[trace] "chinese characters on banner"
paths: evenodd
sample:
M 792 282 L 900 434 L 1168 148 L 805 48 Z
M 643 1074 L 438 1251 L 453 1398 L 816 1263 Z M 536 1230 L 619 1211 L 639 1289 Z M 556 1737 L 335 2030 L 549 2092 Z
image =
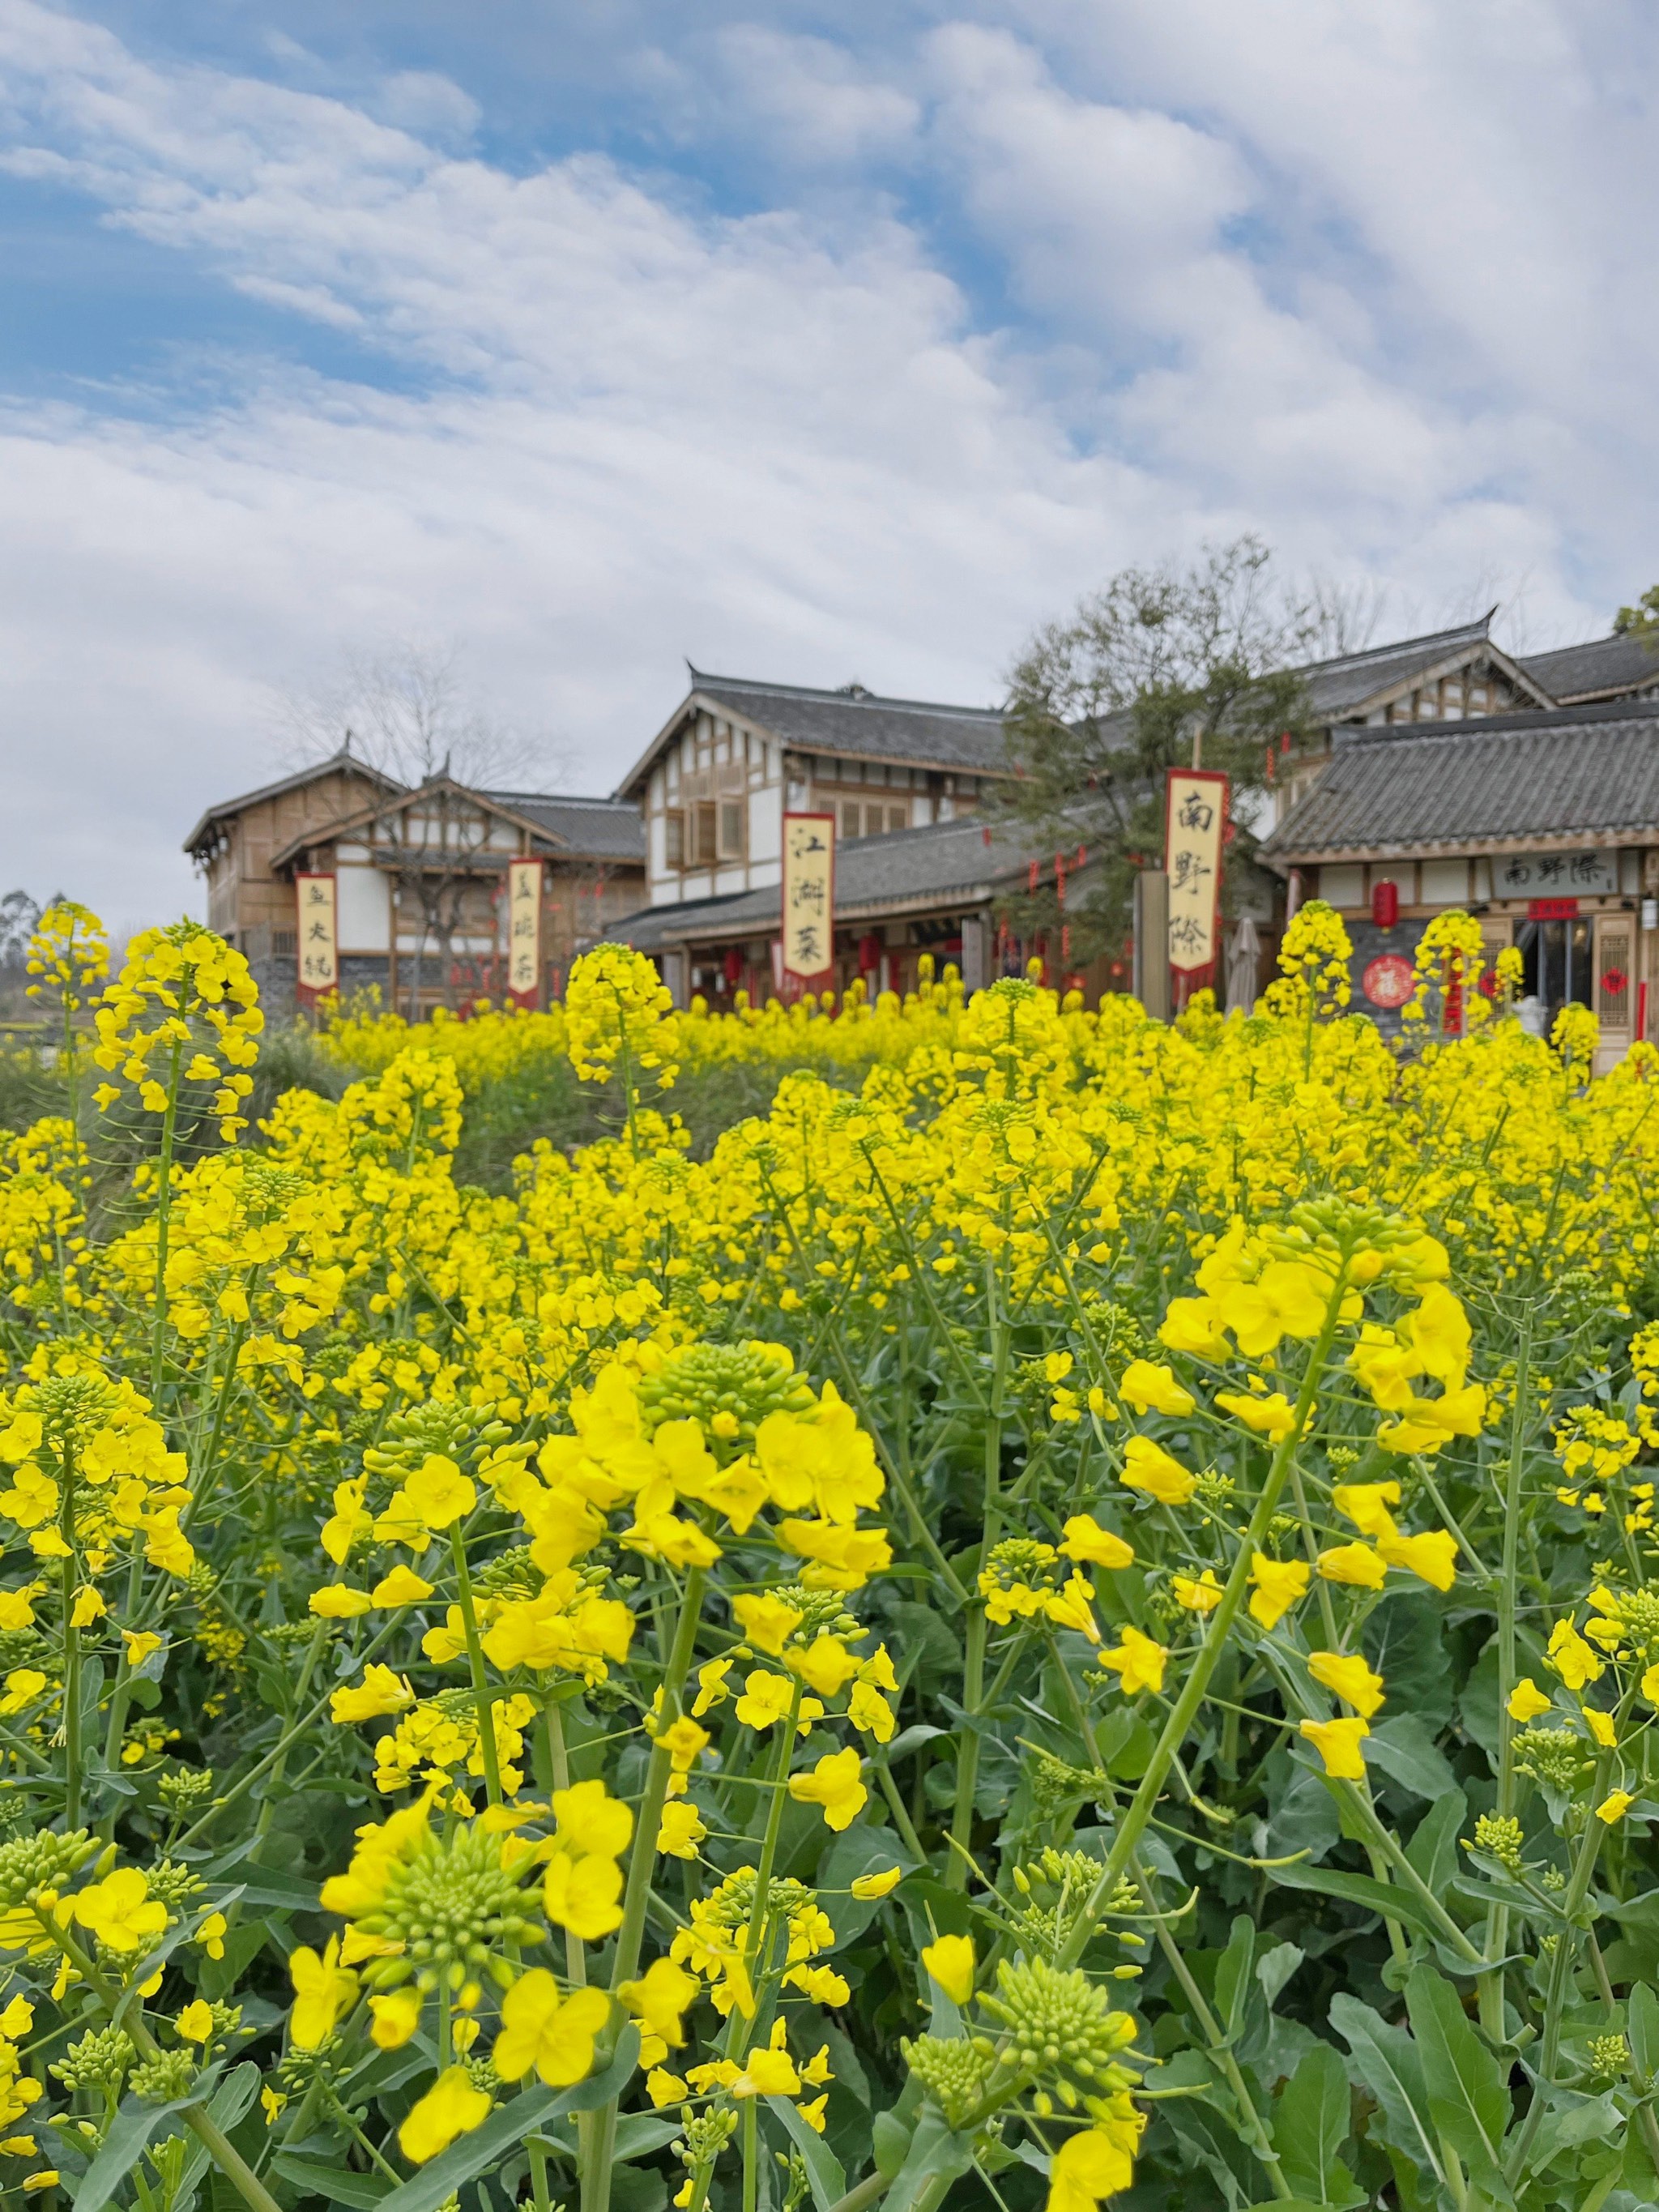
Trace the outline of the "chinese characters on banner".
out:
M 781 964 L 785 978 L 802 985 L 827 983 L 833 968 L 835 819 L 830 813 L 785 813 L 783 819 Z
M 542 971 L 543 860 L 533 858 L 510 860 L 507 876 L 507 991 L 514 1004 L 533 1011 L 539 1006 Z
M 1620 887 L 1617 851 L 1589 851 L 1586 852 L 1517 854 L 1492 861 L 1494 893 L 1499 897 L 1576 896 L 1587 894 L 1617 895 Z
M 1219 884 L 1223 848 L 1228 815 L 1228 780 L 1225 775 L 1209 771 L 1171 769 L 1168 775 L 1165 862 L 1168 881 L 1168 939 L 1170 967 L 1186 976 L 1212 965 L 1218 951 Z
M 320 997 L 335 992 L 338 987 L 336 877 L 331 873 L 301 873 L 295 877 L 298 912 L 297 951 L 297 998 L 301 1007 L 313 1007 Z

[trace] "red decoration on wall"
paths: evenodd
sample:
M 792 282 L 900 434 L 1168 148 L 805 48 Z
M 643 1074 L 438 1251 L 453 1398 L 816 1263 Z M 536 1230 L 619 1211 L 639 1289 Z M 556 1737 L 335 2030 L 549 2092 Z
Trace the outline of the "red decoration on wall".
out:
M 1625 971 L 1617 968 L 1609 968 L 1601 977 L 1601 989 L 1610 996 L 1616 996 L 1623 993 L 1627 986 L 1628 979 Z
M 1575 897 L 1553 897 L 1529 900 L 1528 910 L 1528 918 L 1534 920 L 1576 919 L 1579 913 L 1579 901 Z
M 1384 878 L 1373 884 L 1371 901 L 1372 921 L 1381 930 L 1391 929 L 1397 923 L 1399 908 L 1398 886 L 1393 880 Z
M 1376 957 L 1365 966 L 1361 977 L 1362 990 L 1372 1004 L 1392 1010 L 1404 1005 L 1413 995 L 1415 981 L 1412 963 L 1399 953 L 1387 953 Z

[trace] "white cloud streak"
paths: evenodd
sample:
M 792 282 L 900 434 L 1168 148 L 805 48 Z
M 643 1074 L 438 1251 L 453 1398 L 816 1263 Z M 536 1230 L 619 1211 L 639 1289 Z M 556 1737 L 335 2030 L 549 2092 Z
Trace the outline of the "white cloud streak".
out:
M 125 925 L 191 896 L 176 842 L 202 805 L 274 772 L 264 730 L 268 689 L 375 631 L 464 636 L 501 709 L 578 757 L 588 787 L 607 787 L 673 702 L 682 656 L 762 674 L 982 699 L 1025 630 L 1120 562 L 1254 526 L 1298 560 L 1394 580 L 1431 605 L 1481 574 L 1527 574 L 1541 615 L 1577 629 L 1644 582 L 1650 434 L 1630 416 L 1638 356 L 1600 351 L 1650 341 L 1650 309 L 1591 222 L 1617 236 L 1616 143 L 1567 204 L 1554 208 L 1526 140 L 1559 89 L 1571 149 L 1595 135 L 1608 100 L 1565 1 L 1402 0 L 1401 9 L 1227 10 L 1214 0 L 1097 8 L 1025 5 L 944 25 L 882 58 L 733 21 L 703 48 L 708 116 L 750 129 L 776 182 L 761 213 L 720 216 L 591 151 L 518 176 L 468 150 L 477 109 L 443 77 L 393 72 L 363 106 L 216 70 L 143 60 L 109 32 L 31 0 L 0 0 L 0 165 L 15 179 L 75 188 L 113 224 L 281 313 L 365 349 L 360 378 L 258 358 L 213 361 L 215 399 L 190 383 L 10 407 L 0 419 L 0 700 L 18 766 L 0 877 L 105 900 Z M 1504 19 L 1526 32 L 1473 122 L 1455 120 Z M 989 319 L 965 288 L 973 257 L 1000 272 L 1008 316 Z

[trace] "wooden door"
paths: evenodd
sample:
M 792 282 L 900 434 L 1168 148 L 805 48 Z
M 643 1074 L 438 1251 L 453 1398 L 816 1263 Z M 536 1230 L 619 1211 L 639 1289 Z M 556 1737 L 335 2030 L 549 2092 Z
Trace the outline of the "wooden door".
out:
M 1604 1072 L 1620 1060 L 1632 1041 L 1637 985 L 1636 972 L 1636 915 L 1623 911 L 1598 916 L 1595 927 L 1594 1004 L 1601 1026 L 1596 1072 Z

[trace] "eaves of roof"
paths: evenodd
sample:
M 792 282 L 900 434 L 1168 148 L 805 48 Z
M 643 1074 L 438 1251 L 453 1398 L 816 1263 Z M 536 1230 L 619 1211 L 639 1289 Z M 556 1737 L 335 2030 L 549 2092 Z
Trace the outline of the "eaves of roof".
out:
M 1280 872 L 1299 863 L 1514 851 L 1582 849 L 1659 840 L 1659 701 L 1628 701 L 1577 708 L 1345 735 L 1320 779 L 1261 845 L 1261 857 Z
M 717 713 L 790 750 L 843 758 L 873 758 L 915 768 L 982 775 L 1005 775 L 1002 710 L 888 697 L 860 690 L 831 690 L 715 676 L 691 668 L 691 689 L 616 788 L 618 799 L 640 796 L 653 767 L 689 715 L 700 708 Z
M 399 793 L 406 788 L 397 780 L 343 749 L 337 753 L 271 783 L 208 809 L 185 841 L 181 849 L 192 856 L 206 843 L 211 826 L 237 815 L 251 806 L 284 795 L 337 771 L 349 769 L 389 793 Z
M 272 856 L 270 865 L 273 872 L 284 868 L 307 847 L 342 838 L 441 793 L 450 793 L 506 819 L 563 857 L 568 849 L 554 833 L 489 793 L 463 784 L 452 776 L 440 774 L 412 789 L 402 789 L 390 802 L 370 805 L 334 823 L 308 828 Z M 480 851 L 467 856 L 482 863 L 512 857 Z

